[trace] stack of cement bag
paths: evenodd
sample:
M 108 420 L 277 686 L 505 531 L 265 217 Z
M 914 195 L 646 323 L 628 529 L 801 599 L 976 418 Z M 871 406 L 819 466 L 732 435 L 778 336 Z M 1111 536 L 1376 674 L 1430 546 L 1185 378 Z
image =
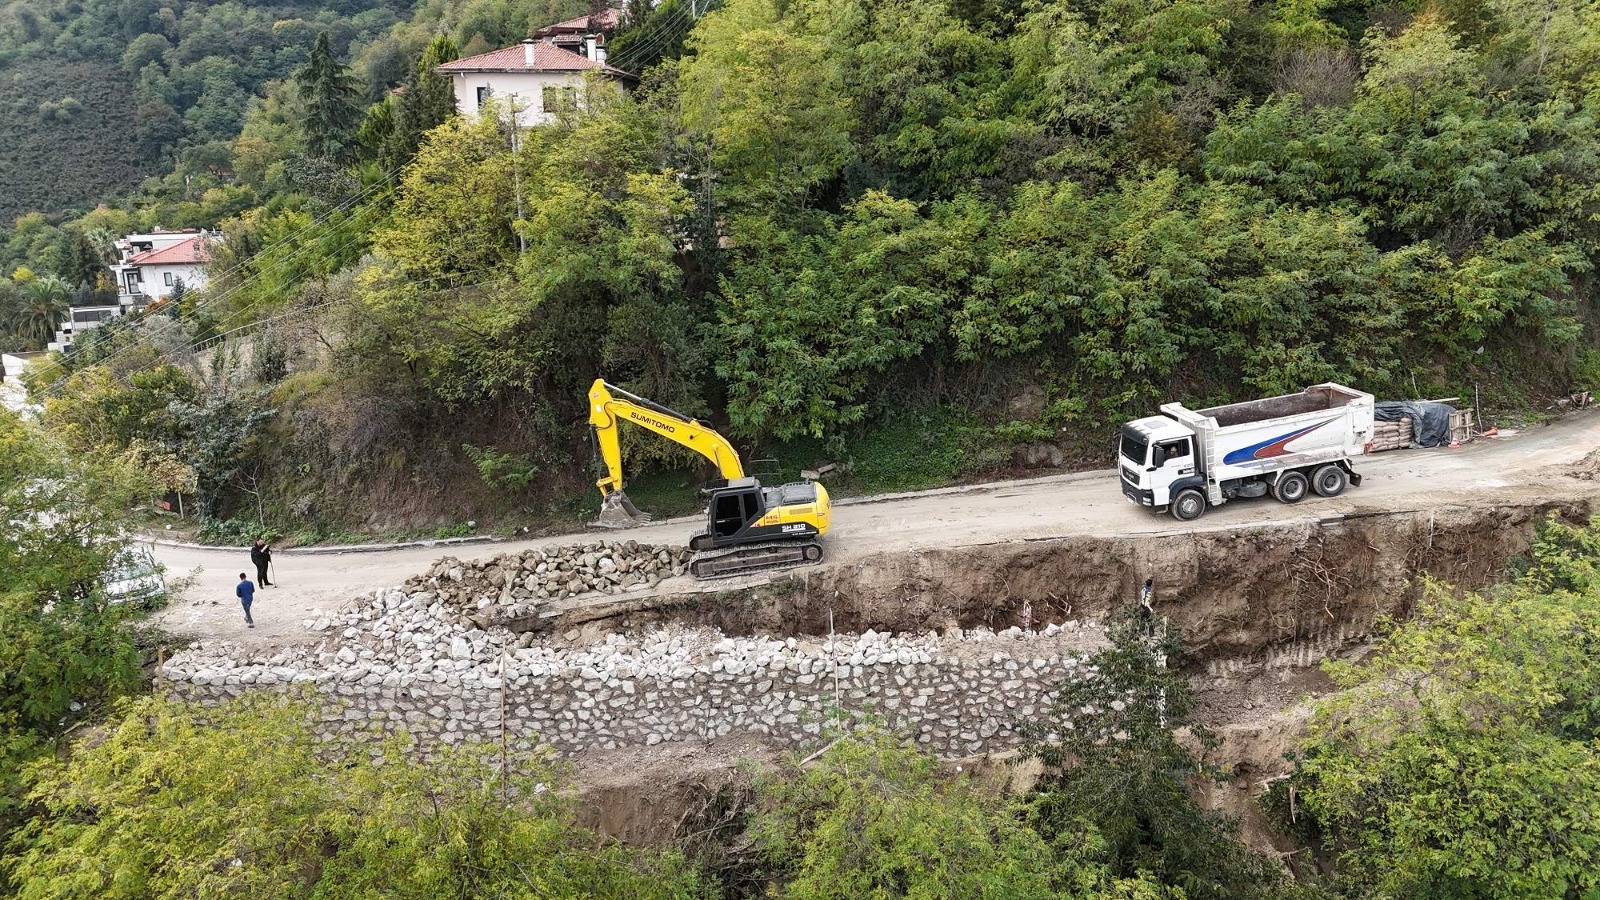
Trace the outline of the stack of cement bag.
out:
M 1454 408 L 1444 402 L 1420 401 L 1388 401 L 1375 403 L 1375 425 L 1372 451 L 1399 449 L 1412 446 L 1426 448 L 1450 444 L 1452 439 L 1452 416 L 1455 412 Z
M 1413 435 L 1412 419 L 1408 416 L 1392 422 L 1378 421 L 1374 428 L 1371 451 L 1378 452 L 1401 449 L 1405 449 L 1411 446 Z

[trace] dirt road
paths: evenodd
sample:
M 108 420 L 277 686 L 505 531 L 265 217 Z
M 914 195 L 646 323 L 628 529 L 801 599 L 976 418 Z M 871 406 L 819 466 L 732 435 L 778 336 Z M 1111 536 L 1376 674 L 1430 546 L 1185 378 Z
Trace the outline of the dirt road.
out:
M 1444 448 L 1384 453 L 1359 462 L 1364 484 L 1333 500 L 1312 497 L 1290 508 L 1268 499 L 1240 500 L 1211 511 L 1196 523 L 1182 523 L 1129 504 L 1121 495 L 1116 475 L 1110 470 L 896 496 L 836 506 L 826 565 L 849 565 L 866 555 L 881 551 L 963 546 L 1074 535 L 1132 535 L 1249 527 L 1363 512 L 1425 509 L 1442 501 L 1519 499 L 1548 496 L 1555 481 L 1600 444 L 1600 410 L 1573 415 L 1556 424 L 1483 441 L 1454 450 Z M 474 558 L 539 546 L 595 539 L 594 533 L 459 547 L 447 552 L 436 548 L 325 555 L 278 555 L 276 569 L 282 586 L 258 590 L 254 610 L 257 627 L 247 632 L 232 589 L 239 572 L 252 571 L 246 552 L 157 547 L 156 556 L 175 578 L 199 570 L 185 594 L 155 618 L 165 629 L 185 637 L 226 639 L 253 646 L 270 646 L 308 639 L 303 621 L 366 590 L 398 584 L 444 555 Z M 695 524 L 682 522 L 609 533 L 648 543 L 685 543 Z

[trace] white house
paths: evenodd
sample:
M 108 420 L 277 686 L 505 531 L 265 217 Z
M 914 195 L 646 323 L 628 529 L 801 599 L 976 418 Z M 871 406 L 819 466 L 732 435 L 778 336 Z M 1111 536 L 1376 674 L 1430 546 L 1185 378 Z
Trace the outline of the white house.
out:
M 187 230 L 180 232 L 159 231 L 140 235 L 129 235 L 117 244 L 124 258 L 113 269 L 119 289 L 119 302 L 126 312 L 139 310 L 149 303 L 165 300 L 171 295 L 180 281 L 186 289 L 204 288 L 206 282 L 205 265 L 210 259 L 209 245 L 216 236 L 197 230 Z
M 581 33 L 582 44 L 573 41 L 575 33 L 564 26 L 591 21 L 591 17 L 543 28 L 559 30 L 542 38 L 529 38 L 514 46 L 440 65 L 437 71 L 452 78 L 457 108 L 462 115 L 473 119 L 491 99 L 515 111 L 517 123 L 524 128 L 549 123 L 562 106 L 576 101 L 586 73 L 596 71 L 604 76 L 625 81 L 635 80 L 633 75 L 605 64 L 604 31 L 593 30 Z M 582 49 L 577 53 L 558 45 L 557 40 Z
M 206 283 L 205 265 L 210 259 L 209 245 L 218 238 L 215 234 L 196 229 L 178 231 L 158 231 L 127 235 L 115 243 L 121 258 L 111 269 L 118 288 L 115 294 L 93 291 L 76 293 L 71 297 L 69 318 L 62 322 L 48 348 L 59 351 L 72 344 L 74 336 L 114 318 L 142 311 L 150 304 L 169 299 L 180 280 L 186 290 L 204 287 Z

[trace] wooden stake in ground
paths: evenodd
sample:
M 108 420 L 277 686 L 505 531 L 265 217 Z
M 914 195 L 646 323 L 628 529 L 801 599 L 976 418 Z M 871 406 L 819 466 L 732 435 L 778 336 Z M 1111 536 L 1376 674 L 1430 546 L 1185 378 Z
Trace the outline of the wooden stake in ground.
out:
M 509 791 L 508 755 L 506 728 L 506 696 L 507 684 L 506 651 L 503 646 L 500 658 L 500 678 L 501 682 L 500 695 L 500 737 L 502 788 L 503 801 L 508 803 Z

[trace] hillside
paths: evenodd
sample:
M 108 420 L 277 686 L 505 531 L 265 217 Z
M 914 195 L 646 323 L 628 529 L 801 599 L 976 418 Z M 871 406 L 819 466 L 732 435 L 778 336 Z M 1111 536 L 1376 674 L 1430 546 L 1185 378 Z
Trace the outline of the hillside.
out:
M 614 16 L 589 0 L 331 0 L 263 6 L 228 0 L 0 0 L 0 72 L 117 63 L 132 91 L 157 175 L 97 208 L 25 215 L 0 236 L 0 349 L 43 345 L 79 284 L 99 282 L 116 235 L 157 227 L 218 227 L 208 263 L 143 312 L 85 329 L 23 375 L 38 416 L 0 415 L 0 898 L 81 897 L 933 898 L 1433 900 L 1600 896 L 1600 546 L 1593 410 L 1538 428 L 1600 387 L 1600 7 L 1561 0 L 631 0 Z M 1212 484 L 1237 497 L 1199 528 L 1124 502 L 1110 473 L 1002 481 L 1022 469 L 1105 467 L 1127 423 L 1177 399 L 1194 408 L 1291 392 L 1331 379 L 1387 399 L 1461 396 L 1498 432 L 1477 443 L 1360 460 L 1361 484 L 1306 448 L 1323 415 L 1251 421 L 1268 440 L 1219 454 L 1187 435 L 1153 434 L 1146 466 L 1183 492 Z M 740 515 L 714 498 L 711 539 L 799 537 L 816 567 L 698 582 L 690 525 L 709 466 L 647 431 L 686 435 L 667 407 L 715 427 L 769 486 L 811 468 L 840 503 L 818 542 L 804 528 L 825 512 L 801 493 L 734 482 Z M 620 479 L 653 528 L 579 538 L 599 507 L 589 389 L 596 376 L 652 401 L 650 426 L 623 434 Z M 155 577 L 124 552 L 141 530 L 213 545 L 170 554 L 173 609 L 154 623 L 111 582 Z M 384 537 L 457 537 L 496 531 L 510 553 L 327 547 Z M 36 160 L 40 180 L 106 166 L 64 152 Z M 848 496 L 952 482 L 990 482 L 856 504 Z M 35 103 L 22 128 L 76 114 L 58 97 Z M 564 762 L 609 776 L 578 797 Z M 245 572 L 256 539 L 280 552 Z
M 60 212 L 133 190 L 141 178 L 158 172 L 162 139 L 157 122 L 139 121 L 133 91 L 122 71 L 114 65 L 27 60 L 0 69 L 0 96 L 4 97 L 7 128 L 0 129 L 0 182 L 7 186 L 0 194 L 0 222 L 8 223 L 28 211 Z
M 407 6 L 381 0 L 298 0 L 271 4 L 209 3 L 186 0 L 118 3 L 13 0 L 0 8 L 0 75 L 7 126 L 0 138 L 0 224 L 6 225 L 25 212 L 41 212 L 54 219 L 129 195 L 143 178 L 168 174 L 184 155 L 204 156 L 207 145 L 236 138 L 251 98 L 262 94 L 268 82 L 288 76 L 304 62 L 319 30 L 333 30 L 342 52 L 387 30 Z
M 219 277 L 156 342 L 110 328 L 76 351 L 53 376 L 60 421 L 93 414 L 77 395 L 171 413 L 83 429 L 121 452 L 139 443 L 195 468 L 195 501 L 213 538 L 269 527 L 303 535 L 567 522 L 591 508 L 584 396 L 596 376 L 715 424 L 753 456 L 777 456 L 788 473 L 833 461 L 844 491 L 911 487 L 1040 466 L 1103 464 L 1110 429 L 1173 398 L 1203 406 L 1340 381 L 1384 397 L 1478 395 L 1489 423 L 1517 424 L 1574 387 L 1600 387 L 1593 274 L 1600 255 L 1592 164 L 1600 139 L 1592 113 L 1600 20 L 1584 8 L 1545 18 L 1526 12 L 1250 4 L 1234 0 L 1011 4 L 734 0 L 711 7 L 637 4 L 613 45 L 639 79 L 594 78 L 547 122 L 513 132 L 491 118 L 460 118 L 437 66 L 582 11 L 581 2 L 433 1 L 363 41 L 335 39 L 383 10 L 332 21 L 316 79 L 274 83 L 232 123 L 204 96 L 183 117 L 214 139 L 182 150 L 175 170 L 128 207 L 145 224 L 224 226 Z M 629 441 L 629 479 L 666 513 L 693 504 L 697 461 L 651 440 Z M 263 321 L 231 372 L 208 371 L 171 348 Z M 274 23 L 260 38 L 259 75 L 282 70 L 313 28 Z M 237 38 L 197 30 L 138 69 L 143 84 L 196 48 Z

